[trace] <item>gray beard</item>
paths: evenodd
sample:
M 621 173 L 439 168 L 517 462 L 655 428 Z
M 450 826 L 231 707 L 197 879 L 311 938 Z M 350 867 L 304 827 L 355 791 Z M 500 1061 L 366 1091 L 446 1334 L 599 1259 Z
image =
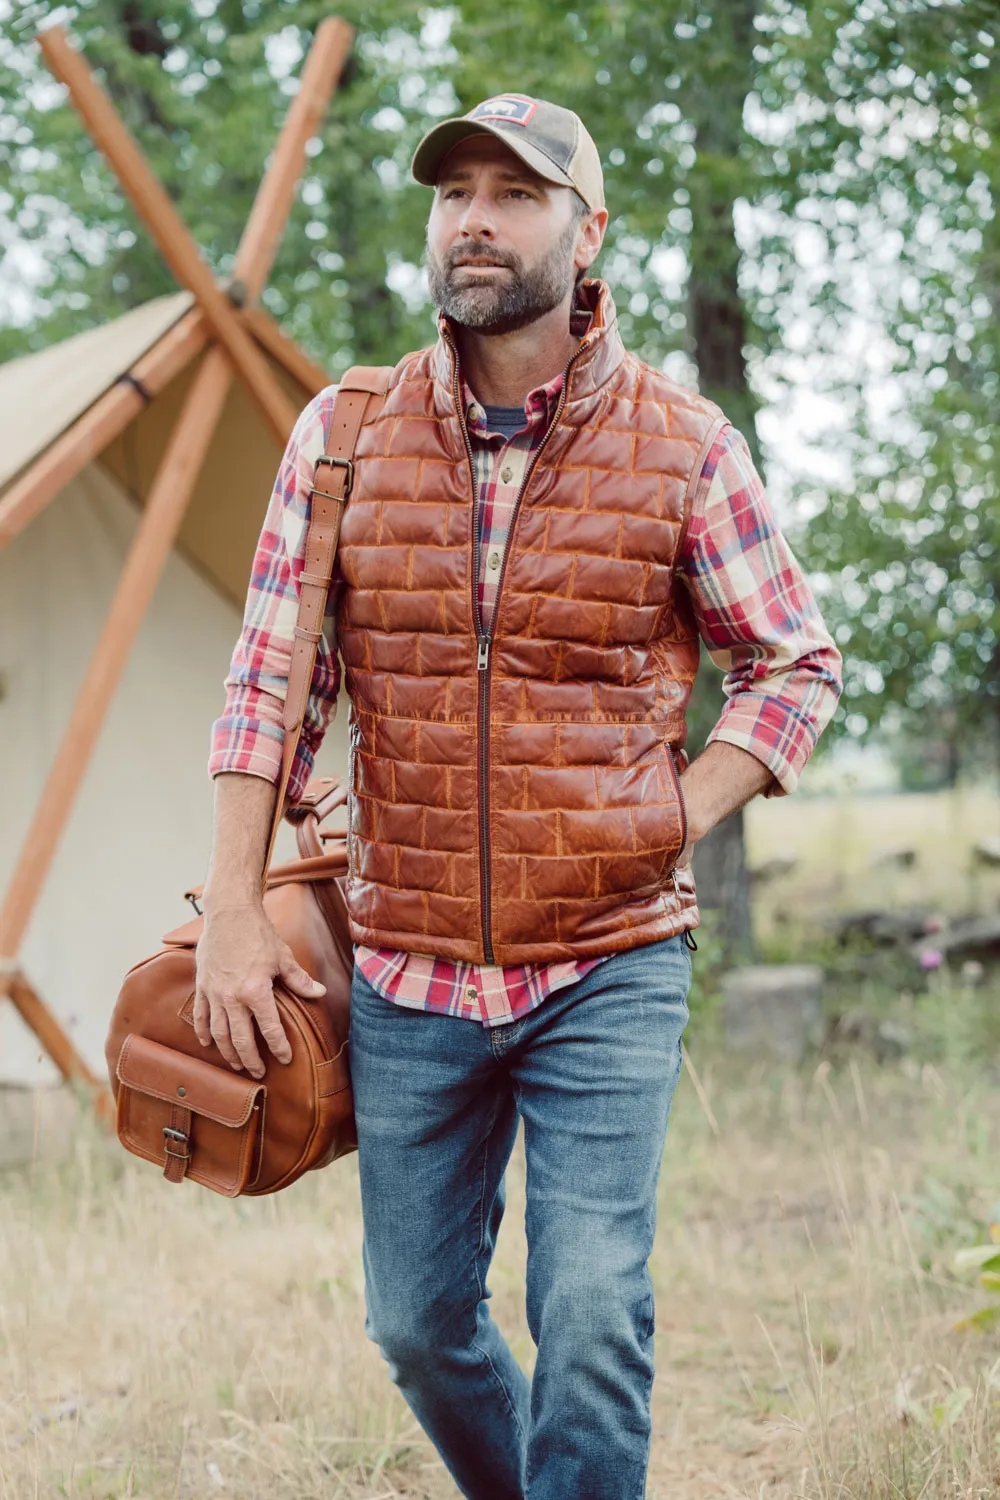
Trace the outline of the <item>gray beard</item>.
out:
M 473 259 L 472 247 L 453 248 L 443 263 L 437 261 L 428 248 L 427 263 L 429 291 L 434 304 L 446 317 L 459 326 L 490 336 L 507 334 L 530 324 L 558 306 L 576 279 L 571 253 L 575 245 L 577 225 L 572 223 L 544 258 L 528 272 L 519 258 L 510 252 L 498 252 L 482 244 L 480 259 L 501 264 L 513 273 L 500 285 L 455 285 L 462 280 L 463 268 L 450 264 L 455 258 Z

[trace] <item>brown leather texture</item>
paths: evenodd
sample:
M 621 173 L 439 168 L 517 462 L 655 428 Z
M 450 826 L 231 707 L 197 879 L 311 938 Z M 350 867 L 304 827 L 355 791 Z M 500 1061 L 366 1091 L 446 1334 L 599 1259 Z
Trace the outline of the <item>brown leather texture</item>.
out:
M 674 868 L 686 834 L 676 758 L 684 745 L 686 710 L 699 657 L 698 630 L 674 568 L 696 475 L 724 419 L 719 409 L 624 352 L 607 286 L 585 281 L 593 325 L 567 368 L 564 402 L 522 489 L 509 539 L 486 669 L 477 668 L 474 487 L 454 352 L 447 339 L 399 363 L 381 413 L 360 432 L 353 494 L 342 527 L 332 598 L 351 711 L 348 909 L 353 940 L 477 963 L 516 964 L 587 958 L 653 942 L 699 923 L 691 871 Z
M 266 1094 L 263 1085 L 131 1032 L 122 1046 L 118 1059 L 117 1131 L 120 1139 L 133 1153 L 161 1165 L 172 1181 L 186 1177 L 227 1196 L 237 1196 L 253 1186 L 260 1169 L 261 1124 Z
M 125 1148 L 162 1166 L 169 1181 L 189 1179 L 228 1196 L 267 1194 L 289 1185 L 306 1171 L 323 1166 L 357 1148 L 347 1049 L 353 952 L 343 919 L 332 928 L 325 913 L 332 899 L 328 887 L 338 887 L 341 912 L 347 859 L 343 829 L 321 844 L 317 825 L 312 834 L 322 850 L 324 876 L 303 880 L 296 862 L 271 870 L 263 907 L 301 965 L 326 986 L 326 996 L 319 1002 L 303 1001 L 276 986 L 278 1011 L 292 1046 L 292 1062 L 280 1065 L 260 1042 L 266 1072 L 260 1081 L 232 1070 L 214 1044 L 203 1049 L 194 1032 L 195 948 L 203 925 L 200 917 L 165 935 L 163 949 L 129 970 L 114 1009 L 106 1044 L 107 1069 L 117 1101 L 118 1136 Z M 178 1132 L 186 1141 L 164 1134 L 178 1108 L 189 1113 Z M 189 1157 L 180 1171 L 177 1157 Z

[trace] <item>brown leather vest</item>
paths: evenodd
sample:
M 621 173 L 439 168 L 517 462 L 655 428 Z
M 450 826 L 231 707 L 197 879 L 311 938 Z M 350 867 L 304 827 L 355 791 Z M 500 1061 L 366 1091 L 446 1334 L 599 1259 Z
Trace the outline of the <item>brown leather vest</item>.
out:
M 360 435 L 354 486 L 341 534 L 333 607 L 352 716 L 348 903 L 353 941 L 476 963 L 517 964 L 591 957 L 663 939 L 699 922 L 692 876 L 672 869 L 686 836 L 676 757 L 685 740 L 685 712 L 698 662 L 699 642 L 686 592 L 673 573 L 697 475 L 723 419 L 718 409 L 624 352 L 609 291 L 595 280 L 581 289 L 594 314 L 590 330 L 569 363 L 563 398 L 547 438 L 528 469 L 511 526 L 490 635 L 477 642 L 475 493 L 455 353 L 445 324 L 438 345 L 401 361 L 381 415 Z

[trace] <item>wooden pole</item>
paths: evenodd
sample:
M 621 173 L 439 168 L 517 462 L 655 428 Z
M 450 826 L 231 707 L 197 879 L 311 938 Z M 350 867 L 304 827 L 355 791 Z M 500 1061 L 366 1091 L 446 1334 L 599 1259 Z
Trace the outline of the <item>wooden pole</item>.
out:
M 99 1080 L 76 1049 L 65 1030 L 40 998 L 22 973 L 15 968 L 2 982 L 6 992 L 24 1021 L 35 1034 L 48 1054 L 67 1081 L 80 1081 L 91 1087 L 100 1087 Z
M 320 124 L 343 69 L 354 36 L 353 29 L 338 17 L 328 17 L 320 24 L 302 71 L 299 90 L 293 99 L 246 224 L 234 265 L 233 280 L 246 287 L 248 302 L 255 301 L 264 286 L 289 215 L 306 158 L 306 146 Z
M 22 531 L 62 488 L 109 444 L 146 405 L 141 390 L 154 397 L 204 348 L 206 333 L 204 319 L 196 307 L 185 314 L 126 372 L 132 380 L 122 379 L 107 389 L 87 411 L 52 443 L 10 487 L 0 501 L 0 551 Z
M 70 46 L 64 30 L 56 24 L 39 34 L 39 44 L 50 70 L 68 89 L 72 102 L 119 178 L 122 188 L 146 226 L 178 281 L 194 293 L 209 325 L 264 414 L 281 445 L 286 442 L 298 414 L 280 388 L 263 354 L 243 327 L 233 307 L 200 254 L 167 193 L 157 179 L 103 90 L 99 87 L 82 55 Z
M 50 771 L 0 913 L 0 957 L 11 959 L 17 954 L 120 677 L 172 546 L 229 390 L 229 365 L 220 350 L 209 349 L 194 381 L 159 468 L 98 643 L 81 686 L 56 759 Z
M 289 372 L 302 387 L 313 396 L 331 383 L 329 373 L 307 356 L 297 343 L 286 335 L 275 321 L 259 306 L 249 306 L 242 311 L 243 322 L 252 332 L 258 343 L 277 360 L 280 365 Z

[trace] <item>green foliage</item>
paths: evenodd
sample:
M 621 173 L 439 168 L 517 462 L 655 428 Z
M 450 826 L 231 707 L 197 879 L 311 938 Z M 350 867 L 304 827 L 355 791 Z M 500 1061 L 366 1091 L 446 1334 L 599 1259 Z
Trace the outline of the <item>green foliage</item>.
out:
M 856 732 L 896 726 L 954 744 L 995 730 L 1000 698 L 997 550 L 1000 537 L 995 440 L 1000 404 L 1000 224 L 996 211 L 1000 180 L 1000 94 L 996 53 L 1000 17 L 992 4 L 841 0 L 808 8 L 808 26 L 794 25 L 795 7 L 773 28 L 762 78 L 762 97 L 776 123 L 795 77 L 802 93 L 798 121 L 761 172 L 762 201 L 774 200 L 780 228 L 762 247 L 752 300 L 755 322 L 776 341 L 790 338 L 784 317 L 794 285 L 812 285 L 812 314 L 807 320 L 814 389 L 827 388 L 847 414 L 827 444 L 829 472 L 808 497 L 812 516 L 796 537 L 804 562 L 827 579 L 823 606 L 847 659 L 841 717 Z
M 1000 1325 L 1000 1224 L 991 1224 L 989 1230 L 989 1242 L 961 1249 L 954 1258 L 954 1268 L 957 1273 L 977 1272 L 980 1286 L 989 1293 L 993 1300 L 960 1322 L 957 1326 L 963 1329 L 991 1330 Z
M 426 197 L 416 185 L 389 192 L 385 184 L 405 180 L 404 165 L 427 123 L 428 83 L 422 74 L 435 55 L 413 0 L 377 5 L 344 4 L 339 12 L 363 28 L 344 82 L 310 148 L 309 164 L 263 302 L 321 362 L 340 370 L 356 356 L 388 362 L 428 338 L 429 318 L 389 291 L 385 281 L 399 244 L 420 244 Z M 145 0 L 84 0 L 70 9 L 70 28 L 217 273 L 225 278 L 316 24 L 330 10 L 309 2 L 279 7 L 231 0 L 152 4 Z M 64 337 L 174 288 L 168 272 L 89 137 L 47 73 L 31 38 L 50 7 L 38 3 L 20 8 L 0 24 L 1 180 L 9 185 L 0 199 L 22 239 L 38 249 L 48 268 L 39 288 L 40 316 L 0 334 L 0 354 L 8 356 Z

